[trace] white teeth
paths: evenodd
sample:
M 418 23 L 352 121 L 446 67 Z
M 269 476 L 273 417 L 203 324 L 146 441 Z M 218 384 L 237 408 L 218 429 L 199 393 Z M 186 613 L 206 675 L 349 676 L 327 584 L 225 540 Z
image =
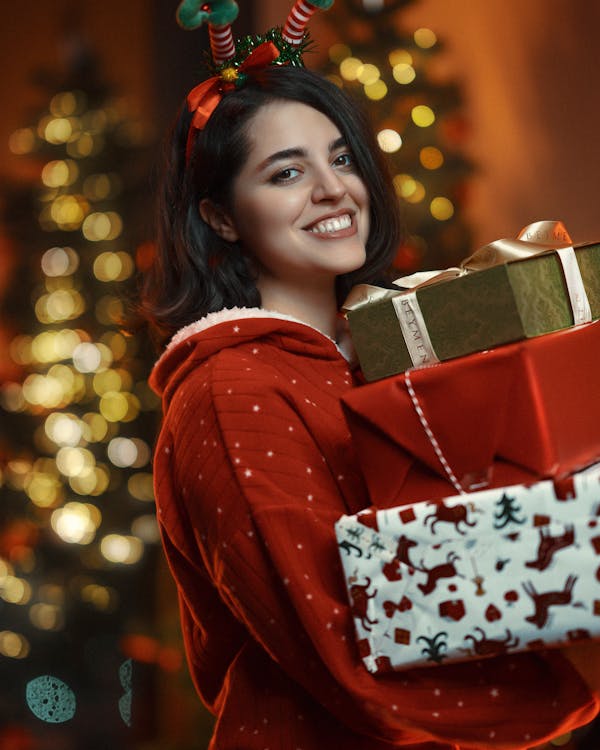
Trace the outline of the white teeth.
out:
M 339 231 L 339 230 L 348 228 L 351 226 L 352 222 L 350 215 L 346 214 L 345 215 L 320 222 L 311 228 L 310 231 L 314 233 L 326 233 Z

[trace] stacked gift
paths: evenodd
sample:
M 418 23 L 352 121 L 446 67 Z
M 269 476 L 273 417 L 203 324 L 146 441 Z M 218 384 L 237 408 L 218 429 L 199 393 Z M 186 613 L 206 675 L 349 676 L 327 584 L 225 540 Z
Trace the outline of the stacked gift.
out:
M 363 372 L 367 380 L 376 380 L 411 368 L 451 359 L 511 342 L 533 337 L 600 318 L 600 242 L 573 247 L 562 224 L 555 222 L 539 222 L 526 228 L 517 240 L 500 240 L 482 248 L 464 261 L 460 268 L 432 274 L 419 274 L 398 281 L 403 285 L 416 287 L 412 291 L 387 290 L 365 285 L 356 288 L 346 302 L 347 315 L 353 340 Z
M 577 327 L 426 368 L 420 368 L 351 390 L 342 402 L 371 500 L 378 508 L 446 496 L 452 491 L 472 490 L 478 487 L 530 482 L 553 476 L 560 476 L 600 460 L 600 321 Z
M 557 491 L 551 480 L 446 498 L 442 502 L 420 503 L 396 509 L 364 512 L 339 519 L 336 529 L 358 640 L 359 651 L 368 670 L 374 672 L 505 654 L 515 651 L 570 644 L 600 634 L 600 464 L 573 476 L 570 492 Z
M 553 333 L 523 328 L 517 342 L 492 349 L 498 339 L 482 340 L 482 351 L 431 366 L 416 367 L 350 391 L 342 401 L 373 505 L 381 510 L 341 520 L 337 530 L 361 651 L 370 670 L 476 657 L 600 635 L 600 599 L 597 572 L 600 568 L 600 468 L 584 469 L 600 460 L 600 404 L 598 380 L 600 369 L 600 322 L 584 322 L 598 316 L 600 273 L 586 271 L 596 266 L 600 245 L 582 247 L 586 261 L 571 265 L 579 250 L 570 249 L 561 282 L 549 296 L 526 293 L 538 311 L 551 310 L 556 299 L 569 299 L 571 317 Z M 555 259 L 563 253 L 554 251 L 417 289 L 412 301 L 426 290 L 434 296 L 465 281 L 500 271 L 500 285 L 511 279 L 512 268 Z M 465 328 L 478 329 L 487 309 L 482 305 L 477 313 L 466 311 Z M 419 331 L 429 333 L 427 304 L 420 314 Z M 387 352 L 387 341 L 379 340 L 380 352 Z M 540 284 L 552 276 L 543 273 Z

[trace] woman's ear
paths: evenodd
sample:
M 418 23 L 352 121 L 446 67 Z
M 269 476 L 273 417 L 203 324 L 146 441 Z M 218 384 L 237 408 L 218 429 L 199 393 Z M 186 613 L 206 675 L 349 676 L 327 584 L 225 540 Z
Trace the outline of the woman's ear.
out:
M 199 212 L 202 219 L 223 239 L 230 242 L 234 242 L 238 240 L 239 236 L 235 227 L 233 220 L 227 212 L 220 206 L 206 197 L 199 202 Z

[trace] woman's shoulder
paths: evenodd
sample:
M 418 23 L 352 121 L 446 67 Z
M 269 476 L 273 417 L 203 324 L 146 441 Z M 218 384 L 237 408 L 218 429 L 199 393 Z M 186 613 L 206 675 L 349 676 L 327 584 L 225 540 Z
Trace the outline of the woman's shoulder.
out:
M 312 327 L 292 317 L 259 309 L 242 308 L 220 311 L 187 326 L 176 334 L 154 368 L 151 377 L 151 385 L 159 393 L 166 395 L 186 382 L 198 385 L 230 380 L 252 382 L 277 379 L 285 372 L 292 381 L 296 372 L 337 369 L 347 370 L 347 364 L 333 341 Z

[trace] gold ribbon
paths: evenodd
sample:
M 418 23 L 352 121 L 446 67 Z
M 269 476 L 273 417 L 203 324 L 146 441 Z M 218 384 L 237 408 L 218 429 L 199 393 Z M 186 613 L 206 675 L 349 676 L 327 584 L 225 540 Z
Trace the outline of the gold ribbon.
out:
M 459 267 L 452 267 L 442 270 L 420 272 L 394 280 L 394 284 L 399 289 L 388 289 L 366 284 L 358 285 L 351 290 L 342 307 L 345 313 L 371 303 L 392 298 L 404 293 L 408 289 L 415 290 L 421 287 L 442 282 L 508 262 L 535 256 L 569 246 L 573 243 L 562 221 L 536 221 L 526 226 L 515 239 L 500 239 L 480 248 L 462 261 Z

